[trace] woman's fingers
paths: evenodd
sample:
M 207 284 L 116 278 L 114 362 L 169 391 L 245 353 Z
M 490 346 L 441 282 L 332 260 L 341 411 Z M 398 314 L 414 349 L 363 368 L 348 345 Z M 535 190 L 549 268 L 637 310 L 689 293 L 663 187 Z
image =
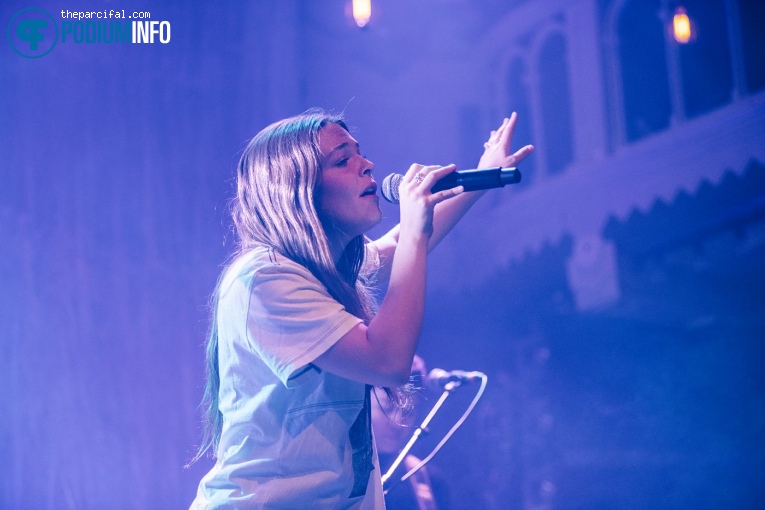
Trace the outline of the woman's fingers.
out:
M 460 185 L 460 186 L 437 192 L 431 195 L 431 199 L 434 206 L 435 205 L 448 199 L 459 195 L 464 192 L 464 186 Z
M 426 167 L 420 171 L 422 178 L 421 184 L 428 190 L 433 187 L 437 181 L 447 174 L 452 172 L 456 169 L 456 165 L 452 164 L 444 167 L 438 166 L 432 166 Z
M 510 146 L 514 131 L 517 120 L 517 115 L 514 111 L 509 118 L 505 118 L 502 125 L 501 129 L 501 133 L 498 141 L 498 145 L 504 149 L 506 153 L 510 151 Z
M 533 145 L 526 145 L 517 151 L 509 157 L 509 161 L 508 166 L 515 166 L 522 161 L 532 153 L 534 149 Z
M 439 165 L 431 165 L 427 166 L 419 165 L 412 165 L 406 175 L 404 179 L 405 182 L 413 183 L 414 186 L 418 186 L 426 182 L 431 183 L 427 189 L 430 189 L 437 180 L 447 173 L 452 171 L 457 167 L 454 165 L 450 165 L 446 167 L 443 167 Z
M 509 118 L 504 118 L 502 123 L 498 129 L 491 132 L 489 139 L 484 145 L 488 148 L 496 145 L 508 152 L 513 135 L 517 119 L 517 113 L 513 112 Z
M 415 164 L 409 168 L 402 182 L 402 189 L 406 195 L 413 198 L 419 196 L 424 199 L 429 208 L 447 199 L 458 195 L 464 191 L 464 186 L 459 186 L 434 193 L 430 191 L 440 179 L 456 170 L 456 165 L 452 164 L 447 166 L 433 165 L 426 166 Z
M 416 164 L 412 164 L 405 174 L 403 181 L 406 182 L 411 182 L 414 178 L 424 167 L 423 165 L 418 164 L 414 163 Z
M 424 189 L 429 191 L 438 181 L 450 173 L 454 172 L 457 169 L 455 164 L 442 167 L 434 167 L 423 180 L 421 184 Z M 464 192 L 464 186 L 456 186 L 456 187 L 432 193 L 427 197 L 430 204 L 434 206 L 443 201 L 456 196 Z

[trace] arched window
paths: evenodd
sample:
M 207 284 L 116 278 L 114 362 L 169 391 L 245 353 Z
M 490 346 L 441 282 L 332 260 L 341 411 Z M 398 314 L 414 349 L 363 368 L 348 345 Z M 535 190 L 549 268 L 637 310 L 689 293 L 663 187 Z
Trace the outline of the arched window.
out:
M 621 70 L 621 81 L 626 141 L 634 141 L 646 135 L 669 127 L 672 113 L 665 47 L 664 26 L 659 16 L 660 8 L 660 0 L 634 0 L 626 3 L 619 14 L 617 24 L 617 49 Z
M 533 117 L 530 102 L 528 87 L 528 75 L 527 67 L 521 57 L 515 57 L 507 67 L 505 84 L 506 84 L 507 111 L 515 111 L 522 120 L 516 126 L 514 134 L 514 143 L 515 149 L 524 145 L 536 143 L 533 139 Z M 523 163 L 522 173 L 523 177 L 518 186 L 526 186 L 534 180 L 535 168 L 535 157 L 531 157 Z
M 602 0 L 607 13 L 605 20 L 606 72 L 609 79 L 610 104 L 616 144 L 633 141 L 676 124 L 719 108 L 765 88 L 765 30 L 765 2 L 750 0 Z M 682 43 L 674 40 L 672 21 L 678 11 L 686 12 L 691 25 L 691 39 Z
M 733 82 L 729 38 L 725 5 L 723 0 L 683 0 L 683 5 L 697 33 L 687 44 L 678 44 L 668 37 L 668 44 L 678 52 L 678 70 L 683 98 L 680 115 L 689 118 L 711 111 L 731 101 L 733 92 Z M 666 12 L 666 22 L 669 28 L 670 19 L 674 13 L 670 10 Z
M 751 93 L 765 89 L 765 2 L 756 0 L 738 0 L 734 6 L 738 8 L 738 17 L 740 21 L 742 50 L 746 80 L 746 90 Z
M 571 111 L 571 102 L 568 69 L 566 55 L 566 42 L 561 32 L 553 32 L 544 41 L 537 56 L 539 79 L 540 101 L 547 173 L 553 174 L 561 171 L 572 162 L 573 157 Z

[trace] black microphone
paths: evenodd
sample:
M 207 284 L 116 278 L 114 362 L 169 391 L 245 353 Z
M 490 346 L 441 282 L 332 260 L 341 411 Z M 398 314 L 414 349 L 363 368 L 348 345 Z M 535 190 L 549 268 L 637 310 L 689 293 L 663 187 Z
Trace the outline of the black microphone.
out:
M 449 372 L 439 368 L 433 368 L 428 374 L 425 380 L 425 384 L 432 390 L 439 391 L 443 389 L 448 384 L 454 382 L 459 383 L 472 382 L 480 379 L 486 376 L 482 372 L 474 371 L 469 372 L 460 370 L 449 371 Z
M 472 191 L 496 188 L 520 182 L 522 176 L 516 167 L 507 168 L 495 167 L 497 168 L 482 169 L 460 170 L 452 172 L 437 181 L 431 189 L 433 193 L 462 185 L 466 191 Z M 391 203 L 398 204 L 400 199 L 399 188 L 404 176 L 400 174 L 390 174 L 382 181 L 382 196 Z

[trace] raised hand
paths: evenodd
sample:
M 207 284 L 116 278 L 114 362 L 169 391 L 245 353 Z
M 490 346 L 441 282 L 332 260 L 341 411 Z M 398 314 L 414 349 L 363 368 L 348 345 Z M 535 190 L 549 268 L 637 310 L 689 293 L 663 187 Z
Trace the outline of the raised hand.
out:
M 510 153 L 510 147 L 517 119 L 517 113 L 513 112 L 509 118 L 505 118 L 500 126 L 497 130 L 492 130 L 489 139 L 484 145 L 485 150 L 479 161 L 478 168 L 486 168 L 501 167 L 505 168 L 518 166 L 518 164 L 531 154 L 534 149 L 532 145 L 527 145 L 518 150 L 514 153 Z

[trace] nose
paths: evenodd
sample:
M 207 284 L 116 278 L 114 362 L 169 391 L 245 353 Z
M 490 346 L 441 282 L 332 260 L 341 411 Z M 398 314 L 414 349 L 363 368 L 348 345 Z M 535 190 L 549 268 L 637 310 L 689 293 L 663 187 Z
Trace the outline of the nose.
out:
M 364 165 L 362 166 L 363 170 L 362 175 L 371 175 L 372 172 L 374 168 L 374 163 L 364 157 L 362 157 L 364 161 Z

